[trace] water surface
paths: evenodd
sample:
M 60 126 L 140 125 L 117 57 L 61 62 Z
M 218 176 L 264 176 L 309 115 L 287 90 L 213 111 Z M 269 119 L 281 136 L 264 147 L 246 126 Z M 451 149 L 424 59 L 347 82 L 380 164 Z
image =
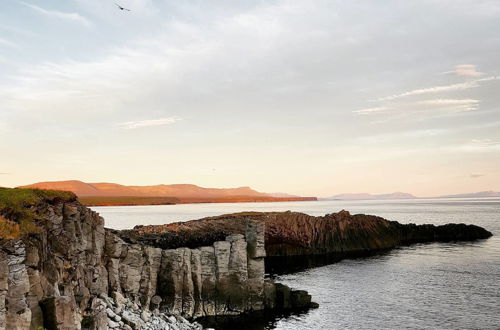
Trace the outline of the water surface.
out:
M 130 228 L 137 224 L 161 224 L 241 211 L 298 211 L 313 215 L 321 215 L 346 209 L 353 213 L 373 214 L 404 223 L 466 223 L 479 225 L 491 231 L 495 236 L 489 239 L 474 242 L 421 244 L 396 249 L 382 255 L 354 260 L 349 260 L 292 274 L 279 276 L 278 280 L 294 288 L 307 290 L 321 306 L 304 314 L 284 317 L 270 321 L 260 329 L 443 329 L 500 329 L 500 238 L 495 234 L 500 234 L 500 198 L 485 199 L 435 199 L 380 201 L 331 201 L 259 203 L 208 204 L 114 207 L 94 207 L 106 220 L 106 226 L 119 229 Z M 248 329 L 256 329 L 255 326 L 248 325 Z

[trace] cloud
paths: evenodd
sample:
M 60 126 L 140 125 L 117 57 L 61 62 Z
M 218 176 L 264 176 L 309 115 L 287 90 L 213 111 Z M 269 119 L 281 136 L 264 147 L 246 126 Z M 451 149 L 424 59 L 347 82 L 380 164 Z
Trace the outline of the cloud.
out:
M 358 115 L 366 115 L 389 114 L 401 114 L 405 115 L 428 112 L 429 113 L 451 113 L 473 111 L 479 108 L 480 101 L 475 99 L 430 99 L 409 103 L 393 104 L 386 106 L 368 108 L 352 111 Z
M 20 3 L 48 17 L 58 18 L 63 20 L 76 22 L 81 24 L 85 26 L 91 26 L 92 24 L 88 19 L 77 13 L 71 13 L 63 12 L 52 10 L 48 10 L 38 6 L 24 2 L 21 1 Z
M 178 117 L 165 117 L 167 118 L 163 118 L 148 120 L 136 121 L 132 121 L 120 123 L 117 125 L 122 129 L 134 129 L 147 127 L 162 126 L 175 123 L 176 122 L 182 119 Z
M 391 109 L 387 108 L 389 107 L 382 106 L 381 107 L 377 107 L 361 109 L 353 111 L 352 112 L 356 114 L 362 115 L 366 115 L 371 114 L 385 112 Z
M 476 174 L 472 173 L 474 174 L 470 174 L 470 178 L 475 178 L 473 179 L 485 176 L 484 174 Z
M 473 139 L 459 147 L 455 149 L 461 151 L 474 152 L 495 152 L 500 151 L 500 140 L 494 140 L 486 138 L 484 139 Z
M 10 32 L 8 33 L 13 33 L 25 36 L 34 36 L 38 35 L 38 34 L 31 31 L 25 30 L 18 27 L 2 24 L 0 24 L 0 29 L 6 30 Z
M 446 92 L 454 91 L 458 91 L 465 90 L 473 88 L 480 86 L 475 79 L 474 81 L 453 84 L 447 85 L 435 86 L 426 88 L 418 89 L 413 90 L 381 98 L 377 99 L 377 101 L 384 101 L 393 100 L 404 97 L 408 96 L 412 96 L 430 94 Z
M 452 73 L 458 76 L 463 77 L 470 77 L 475 78 L 479 77 L 484 74 L 482 72 L 478 72 L 476 68 L 476 65 L 470 64 L 459 64 L 461 65 L 456 65 L 452 71 L 446 72 L 447 73 Z
M 467 90 L 473 88 L 480 87 L 482 82 L 500 80 L 500 76 L 489 76 L 468 81 L 446 85 L 439 85 L 430 87 L 411 90 L 401 93 L 388 96 L 373 100 L 381 102 L 380 106 L 352 111 L 359 115 L 373 115 L 382 113 L 399 114 L 403 115 L 422 113 L 426 113 L 432 116 L 437 113 L 453 113 L 473 111 L 478 109 L 481 101 L 477 99 L 463 99 L 441 98 L 433 99 L 404 101 L 399 99 L 411 96 L 419 96 L 422 98 L 429 94 L 444 94 L 450 92 Z M 455 67 L 455 70 L 450 72 L 456 72 L 463 76 L 477 77 L 483 74 L 478 72 L 473 65 L 460 65 Z
M 482 153 L 496 153 L 500 152 L 500 140 L 496 140 L 487 138 L 483 138 L 479 139 L 472 139 L 446 148 L 450 151 L 455 152 L 461 152 Z M 471 176 L 472 178 L 472 173 Z
M 488 77 L 477 79 L 460 83 L 456 83 L 447 85 L 440 85 L 426 88 L 416 89 L 397 94 L 392 95 L 385 97 L 380 98 L 375 101 L 388 101 L 398 99 L 403 97 L 429 94 L 449 92 L 456 91 L 461 91 L 477 87 L 479 87 L 479 82 L 489 81 L 494 80 L 499 80 L 500 78 L 499 76 L 492 76 Z M 453 73 L 457 75 L 457 76 L 466 77 L 478 78 L 484 74 L 477 71 L 475 65 L 465 64 L 455 66 L 454 70 L 446 72 L 444 73 Z
M 459 110 L 469 111 L 478 110 L 480 101 L 475 99 L 433 99 L 431 100 L 423 100 L 416 103 L 424 106 L 445 107 L 450 107 Z
M 500 76 L 489 76 L 491 77 L 487 77 L 475 80 L 478 82 L 491 81 L 496 80 L 500 80 Z
M 186 111 L 198 113 L 204 111 L 207 102 L 218 102 L 221 95 L 230 102 L 237 98 L 239 109 L 235 114 L 243 112 L 242 108 L 250 106 L 240 99 L 250 94 L 253 102 L 262 102 L 254 96 L 256 92 L 268 93 L 277 86 L 295 85 L 304 81 L 296 75 L 289 76 L 283 65 L 277 42 L 283 42 L 283 36 L 278 33 L 264 33 L 255 35 L 254 31 L 234 20 L 235 14 L 212 13 L 202 13 L 203 24 L 180 17 L 154 23 L 154 34 L 129 39 L 126 43 L 110 46 L 97 57 L 83 60 L 65 59 L 54 62 L 43 62 L 21 67 L 8 84 L 0 85 L 0 106 L 16 116 L 16 125 L 45 121 L 49 114 L 69 119 L 82 118 L 88 122 L 104 115 L 110 116 L 118 115 L 122 118 L 137 118 L 141 116 L 156 118 L 158 114 L 142 114 L 136 104 L 152 109 L 174 107 L 181 103 Z M 267 4 L 252 10 L 244 10 L 264 19 L 260 26 L 290 25 L 286 19 L 291 14 L 286 12 L 286 5 L 269 10 Z M 292 32 L 289 38 L 301 36 L 302 27 L 295 23 L 288 27 Z M 285 42 L 291 53 L 301 57 L 302 48 L 290 42 Z M 292 15 L 302 17 L 302 13 L 298 11 Z M 114 124 L 124 119 L 114 119 Z M 320 35 L 322 41 L 326 36 Z M 69 108 L 75 111 L 64 111 Z M 222 107 L 220 111 L 227 111 Z
M 0 38 L 0 46 L 2 45 L 10 47 L 16 47 L 18 46 L 14 43 L 6 39 Z
M 500 140 L 484 139 L 472 139 L 469 145 L 471 145 L 475 146 L 479 148 L 483 148 L 500 147 Z
M 462 105 L 477 104 L 481 101 L 473 99 L 434 99 L 432 100 L 426 100 L 417 102 L 420 104 L 429 105 Z

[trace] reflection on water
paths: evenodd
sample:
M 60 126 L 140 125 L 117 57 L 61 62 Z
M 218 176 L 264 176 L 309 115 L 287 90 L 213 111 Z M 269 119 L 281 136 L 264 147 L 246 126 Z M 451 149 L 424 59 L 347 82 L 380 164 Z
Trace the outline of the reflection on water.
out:
M 294 288 L 308 290 L 320 307 L 305 314 L 284 316 L 255 325 L 252 329 L 460 329 L 500 329 L 500 239 L 496 234 L 500 234 L 500 199 L 437 199 L 394 201 L 329 201 L 307 202 L 213 204 L 93 208 L 105 217 L 107 226 L 117 228 L 129 228 L 137 224 L 158 224 L 242 211 L 299 211 L 313 215 L 321 215 L 345 209 L 353 213 L 372 214 L 403 222 L 443 224 L 450 222 L 475 224 L 484 227 L 495 234 L 491 239 L 476 242 L 420 244 L 396 249 L 384 254 L 366 258 L 348 260 L 287 275 L 278 276 L 280 281 Z

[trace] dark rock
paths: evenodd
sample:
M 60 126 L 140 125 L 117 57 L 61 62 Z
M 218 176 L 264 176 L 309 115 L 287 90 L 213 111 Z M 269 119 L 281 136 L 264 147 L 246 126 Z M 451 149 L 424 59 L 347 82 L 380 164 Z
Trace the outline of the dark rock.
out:
M 213 232 L 228 234 L 245 234 L 248 220 L 265 225 L 265 255 L 269 257 L 279 257 L 309 255 L 345 254 L 389 249 L 399 245 L 422 242 L 460 240 L 471 240 L 487 238 L 493 235 L 483 228 L 474 225 L 450 224 L 438 226 L 428 225 L 401 224 L 394 221 L 389 221 L 379 217 L 361 214 L 353 215 L 346 211 L 316 217 L 296 212 L 249 212 L 232 214 L 158 226 L 142 226 L 130 231 L 125 231 L 119 234 L 126 237 L 133 236 L 135 240 L 165 248 L 174 248 L 179 241 L 173 237 L 182 237 L 182 244 L 195 247 L 199 242 L 210 243 L 214 239 Z M 249 254 L 261 253 L 264 242 L 258 242 L 255 246 L 249 249 Z
M 80 328 L 80 318 L 75 304 L 70 297 L 64 296 L 54 297 L 47 298 L 41 301 L 40 304 L 42 308 L 44 316 L 44 327 L 48 330 L 71 330 Z

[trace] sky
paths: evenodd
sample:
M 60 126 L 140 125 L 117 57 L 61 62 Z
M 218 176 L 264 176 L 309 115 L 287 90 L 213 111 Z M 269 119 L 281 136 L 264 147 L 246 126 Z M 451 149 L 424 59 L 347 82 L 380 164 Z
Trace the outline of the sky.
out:
M 188 183 L 209 187 L 249 186 L 260 191 L 324 197 L 340 193 L 384 193 L 400 191 L 426 196 L 500 189 L 500 1 L 469 0 L 370 1 L 218 0 L 121 0 L 117 3 L 131 11 L 120 11 L 112 0 L 10 0 L 0 3 L 0 186 L 12 187 L 42 181 L 78 179 L 87 182 L 109 182 L 138 185 Z

